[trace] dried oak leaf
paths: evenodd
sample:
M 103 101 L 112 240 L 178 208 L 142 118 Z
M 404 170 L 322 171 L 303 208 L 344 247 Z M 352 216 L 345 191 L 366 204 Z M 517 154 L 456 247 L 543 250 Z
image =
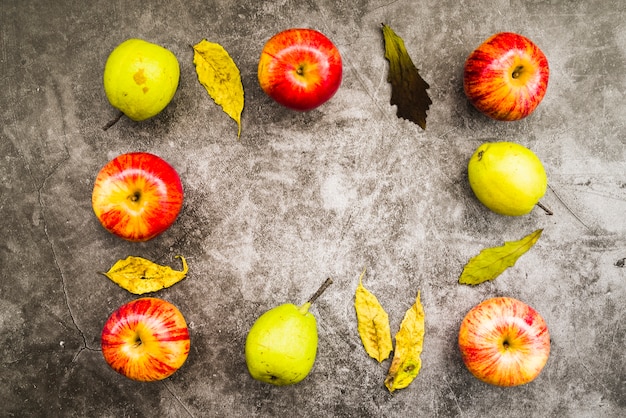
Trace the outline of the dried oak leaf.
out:
M 176 258 L 180 258 L 183 266 L 183 271 L 178 271 L 174 270 L 168 266 L 162 266 L 146 259 L 140 257 L 130 256 L 125 259 L 117 261 L 108 272 L 102 273 L 118 285 L 131 293 L 139 295 L 154 292 L 173 285 L 185 278 L 188 271 L 188 266 L 183 256 L 176 256 Z
M 464 268 L 459 278 L 459 283 L 470 285 L 477 285 L 485 281 L 494 279 L 507 269 L 515 264 L 517 260 L 531 248 L 537 241 L 541 235 L 543 229 L 538 229 L 520 240 L 509 242 L 505 242 L 503 246 L 484 249 L 476 256 L 470 259 Z
M 405 47 L 403 39 L 396 35 L 394 31 L 388 26 L 383 23 L 382 28 L 385 46 L 385 57 L 389 62 L 389 66 L 388 81 L 391 85 L 391 105 L 397 105 L 397 116 L 406 119 L 415 123 L 423 129 L 426 129 L 426 113 L 432 102 L 426 91 L 430 87 L 428 83 L 422 79 L 418 70 L 413 63 Z
M 425 314 L 420 299 L 419 291 L 415 303 L 406 312 L 398 332 L 395 337 L 395 345 L 394 356 L 385 381 L 385 385 L 390 392 L 407 387 L 413 381 L 420 371 L 421 365 L 421 360 L 420 355 L 423 348 L 423 341 L 425 330 Z
M 210 42 L 205 39 L 193 46 L 194 54 L 193 62 L 195 66 L 199 82 L 204 86 L 210 96 L 217 104 L 221 106 L 224 112 L 237 122 L 238 126 L 238 138 L 241 133 L 241 115 L 244 105 L 244 92 L 239 69 L 226 50 L 219 44 Z
M 354 303 L 357 317 L 357 325 L 359 334 L 363 345 L 368 355 L 380 362 L 388 358 L 392 350 L 392 343 L 388 315 L 382 307 L 375 295 L 374 295 L 363 286 L 362 281 L 365 271 L 359 276 L 359 283 L 356 290 Z

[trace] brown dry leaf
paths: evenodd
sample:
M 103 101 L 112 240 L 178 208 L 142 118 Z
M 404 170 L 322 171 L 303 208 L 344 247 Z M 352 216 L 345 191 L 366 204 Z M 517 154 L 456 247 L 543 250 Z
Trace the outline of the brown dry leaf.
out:
M 241 133 L 241 115 L 244 105 L 244 92 L 239 69 L 226 50 L 219 44 L 210 42 L 205 39 L 193 46 L 194 52 L 194 57 L 193 62 L 195 66 L 199 81 L 205 88 L 210 96 L 217 104 L 221 106 L 224 112 L 237 122 L 238 126 L 238 138 Z
M 188 266 L 183 256 L 175 256 L 181 259 L 183 267 L 183 271 L 178 271 L 174 270 L 168 266 L 162 266 L 140 257 L 130 256 L 123 260 L 118 260 L 107 273 L 102 273 L 118 285 L 131 293 L 139 295 L 157 291 L 171 286 L 185 278 L 188 271 Z
M 459 284 L 477 285 L 485 281 L 494 279 L 507 269 L 515 264 L 517 260 L 531 248 L 532 248 L 542 234 L 543 229 L 539 229 L 517 241 L 505 242 L 503 246 L 484 249 L 476 256 L 469 260 L 459 278 Z
M 383 24 L 382 29 L 385 46 L 385 57 L 389 62 L 389 66 L 388 81 L 391 85 L 391 96 L 390 105 L 397 105 L 397 116 L 406 119 L 415 123 L 423 129 L 426 129 L 426 124 L 427 112 L 432 102 L 427 92 L 430 87 L 428 83 L 421 77 L 418 70 L 413 63 L 407 51 L 402 38 L 397 35 L 389 26 Z
M 406 312 L 398 332 L 395 337 L 396 343 L 393 360 L 384 383 L 390 392 L 407 387 L 419 373 L 421 366 L 421 360 L 420 355 L 422 351 L 425 328 L 424 322 L 425 318 L 423 307 L 420 300 L 420 295 L 419 291 L 416 300 L 413 306 Z
M 365 273 L 365 268 L 359 278 L 359 284 L 356 290 L 354 304 L 356 309 L 358 330 L 362 343 L 368 355 L 380 362 L 388 358 L 392 350 L 392 343 L 388 315 L 382 307 L 376 297 L 363 286 L 362 279 Z

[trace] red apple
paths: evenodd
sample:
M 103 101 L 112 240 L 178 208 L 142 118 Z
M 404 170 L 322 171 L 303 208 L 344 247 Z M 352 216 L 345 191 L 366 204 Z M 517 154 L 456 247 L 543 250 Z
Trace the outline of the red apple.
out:
M 171 375 L 180 368 L 187 359 L 190 347 L 190 339 L 185 319 L 179 310 L 171 303 L 161 299 L 148 297 L 134 300 L 122 306 L 112 313 L 104 325 L 101 336 L 101 342 L 102 352 L 107 363 L 117 372 L 133 380 L 140 381 L 152 381 L 161 380 Z
M 484 382 L 499 386 L 515 386 L 529 383 L 539 375 L 548 359 L 550 351 L 550 338 L 546 323 L 538 312 L 523 302 L 509 297 L 499 297 L 486 300 L 471 309 L 464 318 L 460 328 L 458 342 L 463 360 L 467 368 L 475 377 Z
M 160 234 L 172 225 L 181 210 L 183 199 L 183 189 L 178 173 L 163 159 L 153 154 L 142 152 L 122 154 L 110 161 L 101 169 L 96 178 L 92 195 L 92 207 L 101 224 L 110 232 L 129 241 L 146 241 Z
M 496 120 L 512 121 L 524 118 L 534 111 L 545 95 L 548 83 L 549 73 L 549 68 L 547 59 L 543 52 L 529 39 L 519 34 L 508 32 L 494 34 L 469 55 L 464 65 L 464 87 L 465 93 L 469 100 L 479 111 Z
M 262 51 L 258 67 L 258 78 L 261 88 L 277 102 L 291 109 L 299 111 L 305 111 L 313 109 L 324 103 L 334 95 L 340 86 L 342 78 L 342 62 L 340 54 L 336 46 L 323 34 L 313 29 L 293 28 L 278 33 L 268 40 Z

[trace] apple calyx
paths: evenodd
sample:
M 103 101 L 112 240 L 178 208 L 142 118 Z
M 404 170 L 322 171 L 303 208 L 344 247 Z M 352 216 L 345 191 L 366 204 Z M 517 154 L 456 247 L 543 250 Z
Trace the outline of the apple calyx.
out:
M 138 334 L 136 337 L 135 343 L 133 347 L 133 348 L 137 348 L 141 346 L 143 342 L 142 341 L 141 337 Z
M 141 197 L 141 191 L 139 190 L 137 190 L 129 196 L 130 200 L 134 202 L 137 202 Z
M 136 330 L 134 334 L 130 336 L 128 341 L 132 345 L 130 346 L 131 352 L 128 354 L 131 354 L 138 358 L 145 355 L 149 342 L 150 337 L 147 335 L 145 335 L 145 331 L 141 330 Z
M 527 83 L 532 76 L 535 71 L 536 73 L 536 68 L 531 63 L 527 62 L 519 62 L 514 68 L 511 74 L 513 81 L 517 86 L 522 87 Z
M 301 64 L 297 67 L 296 71 L 296 75 L 297 74 L 300 76 L 304 76 L 306 68 L 306 64 Z
M 133 210 L 139 212 L 144 204 L 145 200 L 144 199 L 144 194 L 142 190 L 136 189 L 138 190 L 131 191 L 127 197 L 126 206 L 129 210 Z

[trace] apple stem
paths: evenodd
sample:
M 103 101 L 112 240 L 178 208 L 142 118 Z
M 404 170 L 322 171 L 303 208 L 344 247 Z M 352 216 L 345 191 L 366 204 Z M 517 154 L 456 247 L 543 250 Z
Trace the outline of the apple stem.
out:
M 553 212 L 548 208 L 540 202 L 539 201 L 536 205 L 542 209 L 544 210 L 547 215 L 553 215 Z
M 117 115 L 104 126 L 103 127 L 102 129 L 105 131 L 107 130 L 117 123 L 121 118 L 124 115 L 123 112 L 119 111 Z
M 326 289 L 329 285 L 333 283 L 333 281 L 329 276 L 324 282 L 316 292 L 311 296 L 307 302 L 307 303 L 312 304 Z

